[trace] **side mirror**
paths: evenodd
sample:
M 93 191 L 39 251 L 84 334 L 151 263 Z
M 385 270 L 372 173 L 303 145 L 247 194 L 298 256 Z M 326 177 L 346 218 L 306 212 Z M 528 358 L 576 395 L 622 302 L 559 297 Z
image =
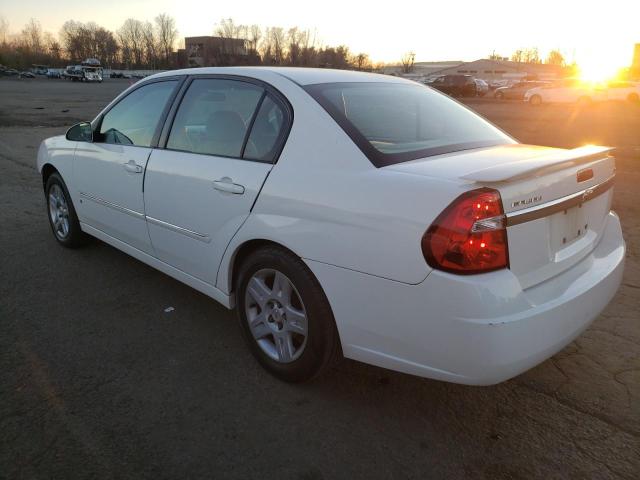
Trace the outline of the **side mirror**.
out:
M 75 125 L 68 130 L 66 134 L 66 139 L 72 141 L 89 142 L 93 142 L 93 132 L 91 124 L 88 122 L 82 122 Z

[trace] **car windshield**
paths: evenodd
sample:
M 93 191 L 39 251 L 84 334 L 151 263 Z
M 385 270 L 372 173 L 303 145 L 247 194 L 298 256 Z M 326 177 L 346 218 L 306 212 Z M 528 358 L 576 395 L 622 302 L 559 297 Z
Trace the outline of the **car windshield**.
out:
M 379 167 L 433 155 L 515 142 L 513 139 L 470 110 L 437 91 L 420 84 L 380 82 L 364 83 L 334 83 L 310 85 L 305 88 L 327 111 L 360 148 L 375 166 Z

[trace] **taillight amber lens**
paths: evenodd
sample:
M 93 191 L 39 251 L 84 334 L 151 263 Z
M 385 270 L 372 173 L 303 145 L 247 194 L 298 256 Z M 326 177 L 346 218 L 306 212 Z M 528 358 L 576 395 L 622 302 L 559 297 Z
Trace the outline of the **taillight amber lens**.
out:
M 427 263 L 433 268 L 457 274 L 472 274 L 483 273 L 509 267 L 508 247 L 504 213 L 499 192 L 493 189 L 483 188 L 464 193 L 451 203 L 437 218 L 429 228 L 422 239 L 422 250 Z

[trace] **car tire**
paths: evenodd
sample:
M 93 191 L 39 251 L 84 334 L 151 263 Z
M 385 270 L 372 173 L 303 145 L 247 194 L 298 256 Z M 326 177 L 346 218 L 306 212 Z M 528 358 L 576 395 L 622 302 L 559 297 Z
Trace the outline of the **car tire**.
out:
M 628 95 L 627 100 L 631 103 L 635 103 L 633 104 L 640 102 L 640 96 L 636 93 L 632 93 Z
M 236 298 L 236 311 L 241 330 L 252 354 L 265 369 L 281 380 L 294 383 L 307 381 L 320 375 L 333 366 L 343 357 L 335 321 L 328 301 L 318 281 L 302 260 L 285 249 L 274 245 L 261 248 L 250 254 L 239 267 L 235 286 Z
M 48 178 L 45 187 L 45 193 L 47 213 L 47 217 L 51 228 L 55 238 L 59 244 L 67 248 L 77 248 L 86 244 L 88 237 L 81 229 L 77 215 L 67 188 L 59 173 L 53 173 Z
M 538 95 L 534 95 L 530 97 L 529 101 L 530 105 L 537 106 L 542 104 L 542 100 L 540 96 Z

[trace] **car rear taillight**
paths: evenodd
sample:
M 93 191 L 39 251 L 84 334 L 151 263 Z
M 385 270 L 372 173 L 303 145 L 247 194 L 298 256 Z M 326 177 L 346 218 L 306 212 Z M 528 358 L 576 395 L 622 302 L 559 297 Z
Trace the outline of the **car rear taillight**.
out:
M 432 224 L 422 238 L 422 250 L 427 263 L 433 268 L 457 274 L 476 274 L 509 267 L 507 237 L 504 212 L 499 192 L 493 189 L 482 188 L 462 194 L 443 211 Z

